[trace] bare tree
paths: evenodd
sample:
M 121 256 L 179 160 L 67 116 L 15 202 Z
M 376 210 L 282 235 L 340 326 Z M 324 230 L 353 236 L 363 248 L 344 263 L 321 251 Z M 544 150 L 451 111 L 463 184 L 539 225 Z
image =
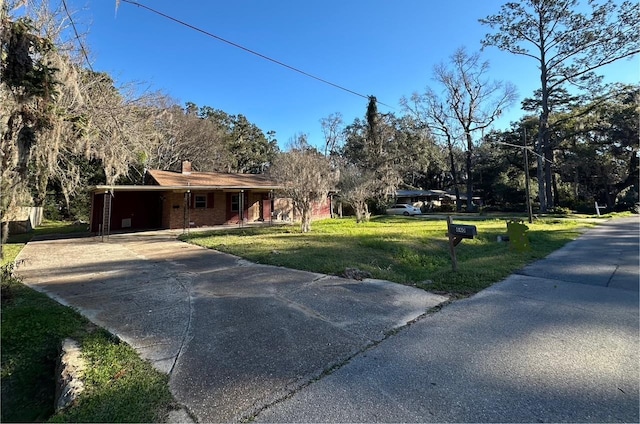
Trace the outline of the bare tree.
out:
M 512 84 L 488 79 L 486 75 L 490 66 L 487 61 L 482 61 L 479 53 L 468 54 L 464 48 L 459 48 L 453 53 L 448 64 L 442 63 L 434 67 L 434 78 L 442 90 L 440 95 L 430 88 L 421 96 L 414 95 L 413 105 L 423 103 L 435 108 L 423 116 L 426 122 L 431 123 L 433 127 L 444 133 L 450 147 L 453 139 L 461 138 L 465 142 L 466 158 L 465 164 L 466 172 L 467 210 L 473 210 L 473 182 L 472 178 L 473 166 L 474 135 L 483 132 L 493 124 L 503 111 L 512 105 L 516 98 L 516 89 Z
M 367 202 L 371 199 L 372 195 L 375 191 L 375 176 L 373 172 L 362 168 L 353 164 L 345 164 L 340 171 L 340 176 L 338 184 L 339 195 L 340 199 L 354 208 L 357 223 L 368 221 L 370 217 L 370 213 Z
M 190 113 L 189 108 L 183 109 L 174 103 L 158 107 L 154 125 L 158 134 L 149 147 L 145 168 L 150 169 L 171 169 L 178 170 L 182 160 L 189 159 L 196 170 L 209 171 L 222 171 L 227 169 L 227 153 L 224 147 L 226 136 L 223 129 L 214 120 L 201 118 L 195 113 Z
M 343 118 L 340 112 L 331 114 L 325 118 L 322 118 L 320 121 L 325 142 L 324 151 L 324 156 L 330 156 L 337 153 L 337 150 L 340 146 L 343 139 Z
M 306 135 L 300 134 L 292 139 L 288 151 L 278 154 L 270 170 L 272 177 L 283 187 L 282 194 L 292 200 L 294 208 L 301 215 L 301 231 L 305 233 L 311 231 L 311 217 L 314 203 L 325 202 L 329 192 L 335 188 L 336 180 L 336 173 L 332 170 L 328 159 L 307 143 Z
M 456 210 L 461 211 L 461 205 L 459 185 L 460 182 L 455 155 L 456 149 L 456 145 L 459 141 L 454 134 L 455 126 L 451 116 L 446 112 L 447 110 L 443 101 L 434 90 L 428 87 L 423 94 L 414 93 L 410 99 L 402 98 L 401 103 L 404 108 L 418 120 L 424 123 L 435 137 L 444 142 L 447 151 L 449 163 L 449 168 L 453 184 L 456 201 Z

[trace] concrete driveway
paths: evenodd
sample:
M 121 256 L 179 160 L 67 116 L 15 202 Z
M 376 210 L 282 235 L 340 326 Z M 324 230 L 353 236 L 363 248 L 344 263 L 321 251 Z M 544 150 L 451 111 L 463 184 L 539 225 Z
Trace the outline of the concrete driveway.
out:
M 175 396 L 199 422 L 225 422 L 246 420 L 289 397 L 364 351 L 382 342 L 395 332 L 447 299 L 421 290 L 383 281 L 359 281 L 275 267 L 251 264 L 236 257 L 176 241 L 169 231 L 112 236 L 107 242 L 92 238 L 29 242 L 20 255 L 18 273 L 26 284 L 78 310 L 128 343 L 159 369 L 170 374 L 170 387 Z

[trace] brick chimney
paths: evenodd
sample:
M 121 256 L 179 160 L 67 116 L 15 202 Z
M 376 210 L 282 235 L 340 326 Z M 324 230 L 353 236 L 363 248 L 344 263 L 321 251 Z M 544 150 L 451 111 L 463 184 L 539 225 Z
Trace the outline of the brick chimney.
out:
M 186 175 L 190 175 L 192 170 L 191 162 L 184 160 L 186 161 L 182 161 L 182 174 Z

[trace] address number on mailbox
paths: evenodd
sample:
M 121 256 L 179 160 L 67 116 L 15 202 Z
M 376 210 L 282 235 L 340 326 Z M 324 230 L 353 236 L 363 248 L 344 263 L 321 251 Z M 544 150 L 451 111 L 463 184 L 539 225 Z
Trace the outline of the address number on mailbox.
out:
M 449 234 L 455 236 L 464 238 L 473 239 L 477 235 L 477 231 L 476 226 L 470 225 L 464 225 L 450 224 L 448 228 Z

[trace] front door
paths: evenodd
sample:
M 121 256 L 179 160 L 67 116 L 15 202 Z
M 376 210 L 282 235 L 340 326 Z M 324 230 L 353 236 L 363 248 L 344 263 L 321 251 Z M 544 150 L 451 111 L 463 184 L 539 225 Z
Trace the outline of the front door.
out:
M 226 213 L 227 222 L 232 223 L 236 223 L 240 222 L 241 218 L 246 218 L 248 210 L 248 193 L 244 192 L 243 198 L 241 198 L 241 193 L 227 193 L 227 215 Z M 243 214 L 240 213 L 241 209 L 243 210 Z

